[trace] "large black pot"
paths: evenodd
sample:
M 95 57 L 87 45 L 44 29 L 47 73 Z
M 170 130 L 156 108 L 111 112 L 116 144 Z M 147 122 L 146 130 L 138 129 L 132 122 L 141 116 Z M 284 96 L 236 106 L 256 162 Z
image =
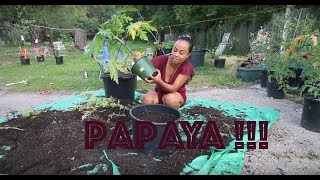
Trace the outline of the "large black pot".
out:
M 302 116 L 301 121 L 301 126 L 308 130 L 316 132 L 320 132 L 320 98 L 315 98 L 314 96 L 307 94 L 304 95 L 304 100 Z
M 119 84 L 118 84 L 112 80 L 109 73 L 102 74 L 101 77 L 103 80 L 104 87 L 105 91 L 105 95 L 107 99 L 108 98 L 111 96 L 120 99 L 125 99 L 134 100 L 136 87 L 137 87 L 137 75 L 133 74 L 127 74 L 120 72 L 119 73 L 118 78 Z
M 193 64 L 194 68 L 198 67 L 203 66 L 204 62 L 205 53 L 209 50 L 198 50 L 196 51 L 192 51 L 190 57 L 189 56 L 189 61 Z
M 278 90 L 279 86 L 277 82 L 273 77 L 271 80 L 271 82 L 267 81 L 267 96 L 270 97 L 277 99 L 283 99 L 285 96 L 285 94 L 283 90 L 282 89 Z
M 215 59 L 214 62 L 214 67 L 220 68 L 224 68 L 225 67 L 225 63 L 226 59 L 218 58 L 219 59 Z
M 176 118 L 172 120 L 176 123 L 177 127 L 178 126 L 178 122 L 181 118 L 181 114 L 178 110 L 171 107 L 160 104 L 150 104 L 146 105 L 139 105 L 134 107 L 130 109 L 129 114 L 132 124 L 132 131 L 133 141 L 135 145 L 136 139 L 136 122 L 141 121 L 146 121 L 143 119 L 138 119 L 136 116 L 137 113 L 144 111 L 149 111 L 150 113 L 155 112 L 159 112 L 173 115 Z M 167 123 L 159 123 L 150 121 L 155 125 L 156 129 L 156 132 L 154 132 L 156 135 L 154 139 L 144 144 L 144 149 L 137 150 L 145 153 L 150 154 L 157 156 L 166 155 L 172 150 L 172 147 L 168 147 L 164 149 L 159 149 L 158 146 Z M 143 133 L 147 133 L 146 129 Z M 167 121 L 171 120 L 173 119 L 169 119 Z M 145 118 L 148 119 L 148 117 Z M 149 121 L 151 120 L 146 120 Z

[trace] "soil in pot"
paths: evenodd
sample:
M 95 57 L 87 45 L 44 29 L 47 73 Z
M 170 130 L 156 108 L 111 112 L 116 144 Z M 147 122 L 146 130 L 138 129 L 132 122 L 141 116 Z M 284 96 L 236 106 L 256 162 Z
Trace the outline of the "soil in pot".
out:
M 12 146 L 10 150 L 5 150 L 0 148 L 0 154 L 4 156 L 0 160 L 0 173 L 12 175 L 18 174 L 73 175 L 84 175 L 91 174 L 112 175 L 111 162 L 104 158 L 103 154 L 103 150 L 107 151 L 108 158 L 113 161 L 118 168 L 120 173 L 126 175 L 136 174 L 143 175 L 177 175 L 187 164 L 200 155 L 206 154 L 210 154 L 209 150 L 201 149 L 188 150 L 186 149 L 175 150 L 170 155 L 157 158 L 161 161 L 155 161 L 154 157 L 140 153 L 135 154 L 132 149 L 127 149 L 120 147 L 113 149 L 107 149 L 107 144 L 110 140 L 116 122 L 123 121 L 131 132 L 130 126 L 131 124 L 128 114 L 129 109 L 122 109 L 110 106 L 98 108 L 83 120 L 81 118 L 85 113 L 87 109 L 68 111 L 48 111 L 29 117 L 19 117 L 0 124 L 1 127 L 16 127 L 24 130 L 10 129 L 0 130 L 0 145 Z M 221 111 L 198 106 L 182 111 L 191 116 L 201 114 L 211 120 L 216 120 L 217 125 L 221 133 L 225 133 L 229 136 L 222 136 L 223 140 L 227 145 L 232 139 L 228 131 L 234 136 L 234 122 L 235 118 L 222 115 Z M 106 124 L 108 131 L 107 136 L 104 141 L 96 143 L 94 149 L 84 149 L 84 121 L 93 119 Z M 127 101 L 122 101 L 122 104 L 128 107 L 135 105 L 139 102 Z M 101 168 L 101 164 L 108 165 L 106 169 Z M 118 116 L 125 113 L 128 116 Z

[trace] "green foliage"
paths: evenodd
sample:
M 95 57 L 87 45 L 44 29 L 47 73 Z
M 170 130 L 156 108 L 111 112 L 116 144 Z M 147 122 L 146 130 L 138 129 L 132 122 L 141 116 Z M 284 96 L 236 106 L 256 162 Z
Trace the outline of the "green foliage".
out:
M 268 77 L 268 81 L 271 82 L 272 79 L 275 79 L 279 86 L 279 89 L 281 89 L 286 92 L 286 91 L 289 87 L 288 88 L 288 83 L 286 79 L 290 77 L 295 77 L 295 75 L 294 71 L 289 69 L 289 61 L 286 60 L 283 54 L 278 53 L 274 53 L 265 60 L 265 64 L 269 73 Z
M 29 109 L 31 110 L 28 110 L 22 113 L 23 118 L 24 117 L 35 116 L 40 114 L 40 111 L 33 109 Z
M 173 47 L 175 43 L 176 42 L 172 40 L 168 40 L 163 42 L 157 47 L 161 48 L 168 49 L 174 48 Z
M 72 34 L 66 33 L 60 33 L 58 40 L 59 41 L 61 41 L 65 46 L 69 47 L 73 47 L 74 45 L 74 40 L 71 35 Z
M 126 47 L 125 39 L 130 36 L 133 41 L 137 38 L 141 40 L 148 41 L 147 33 L 151 33 L 153 31 L 157 31 L 157 29 L 150 25 L 151 21 L 140 21 L 132 22 L 134 19 L 127 15 L 128 12 L 135 12 L 136 8 L 129 6 L 124 6 L 116 11 L 106 22 L 100 25 L 99 32 L 95 36 L 89 47 L 90 48 L 89 52 L 96 56 L 102 51 L 103 45 L 107 45 L 109 48 L 111 61 L 109 61 L 107 70 L 110 74 L 111 79 L 118 84 L 118 72 L 122 72 L 127 73 L 128 69 L 131 69 L 131 62 L 127 63 L 128 57 L 123 63 L 117 59 L 117 48 L 123 46 L 127 48 L 131 54 L 135 54 L 127 45 Z
M 36 20 L 29 20 L 21 18 L 20 22 L 13 24 L 13 26 L 10 32 L 9 31 L 9 36 L 12 40 L 16 41 L 20 40 L 20 36 L 23 35 L 24 35 L 25 39 L 26 38 L 30 37 L 28 36 L 31 29 L 31 25 L 36 22 L 34 21 Z
M 118 99 L 110 97 L 111 98 L 99 98 L 89 93 L 83 93 L 86 99 L 86 103 L 81 105 L 76 106 L 68 110 L 70 111 L 79 110 L 79 111 L 83 111 L 85 112 L 83 116 L 82 115 L 82 119 L 84 119 L 90 115 L 94 112 L 105 108 L 118 108 L 121 110 L 128 110 L 137 104 L 138 103 L 134 102 L 131 104 L 125 104 Z M 106 120 L 109 121 L 112 117 L 113 116 L 127 116 L 124 114 L 117 114 L 113 113 L 108 115 L 110 117 Z

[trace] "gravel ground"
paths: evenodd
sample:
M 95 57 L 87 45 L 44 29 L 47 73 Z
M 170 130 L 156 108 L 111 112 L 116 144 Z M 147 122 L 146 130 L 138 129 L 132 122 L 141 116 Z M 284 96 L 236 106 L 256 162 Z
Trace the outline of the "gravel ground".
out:
M 236 89 L 220 88 L 213 88 L 204 86 L 195 88 L 188 86 L 187 98 L 206 98 L 212 100 L 249 104 L 262 107 L 268 107 L 280 110 L 280 119 L 274 123 L 268 133 L 268 137 L 269 149 L 263 150 L 258 149 L 247 151 L 245 159 L 245 163 L 243 171 L 245 175 L 249 174 L 266 175 L 274 174 L 278 175 L 283 174 L 287 175 L 306 174 L 311 175 L 315 174 L 320 175 L 320 133 L 311 132 L 305 129 L 300 125 L 302 105 L 286 99 L 272 99 L 267 97 L 265 90 L 255 86 L 247 85 Z M 12 93 L 0 90 L 0 117 L 4 117 L 8 111 L 20 111 L 28 109 L 32 107 L 56 101 L 78 93 L 72 92 L 53 92 L 43 96 L 41 92 L 29 93 Z
M 234 89 L 205 88 L 201 91 L 190 88 L 187 97 L 191 98 L 204 98 L 212 100 L 233 102 L 238 103 L 249 104 L 262 107 L 268 107 L 280 110 L 280 119 L 273 124 L 268 132 L 268 144 L 269 148 L 262 150 L 258 149 L 247 151 L 243 170 L 243 174 L 268 175 L 320 175 L 320 133 L 312 132 L 305 129 L 300 125 L 302 108 L 302 105 L 286 99 L 272 99 L 267 97 L 267 93 L 265 89 L 261 89 L 259 85 L 249 87 L 245 87 Z

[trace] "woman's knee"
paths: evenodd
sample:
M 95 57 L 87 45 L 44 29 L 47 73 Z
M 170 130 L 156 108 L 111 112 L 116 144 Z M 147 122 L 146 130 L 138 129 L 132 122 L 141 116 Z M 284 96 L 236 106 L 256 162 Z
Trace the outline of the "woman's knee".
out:
M 144 97 L 142 101 L 143 103 L 144 104 L 157 104 L 158 102 L 158 97 L 156 92 L 151 92 L 147 93 Z
M 180 93 L 176 92 L 177 93 L 169 93 L 163 96 L 163 99 L 162 99 L 165 105 L 170 106 L 176 108 L 178 108 L 182 106 L 184 101 L 183 98 Z

